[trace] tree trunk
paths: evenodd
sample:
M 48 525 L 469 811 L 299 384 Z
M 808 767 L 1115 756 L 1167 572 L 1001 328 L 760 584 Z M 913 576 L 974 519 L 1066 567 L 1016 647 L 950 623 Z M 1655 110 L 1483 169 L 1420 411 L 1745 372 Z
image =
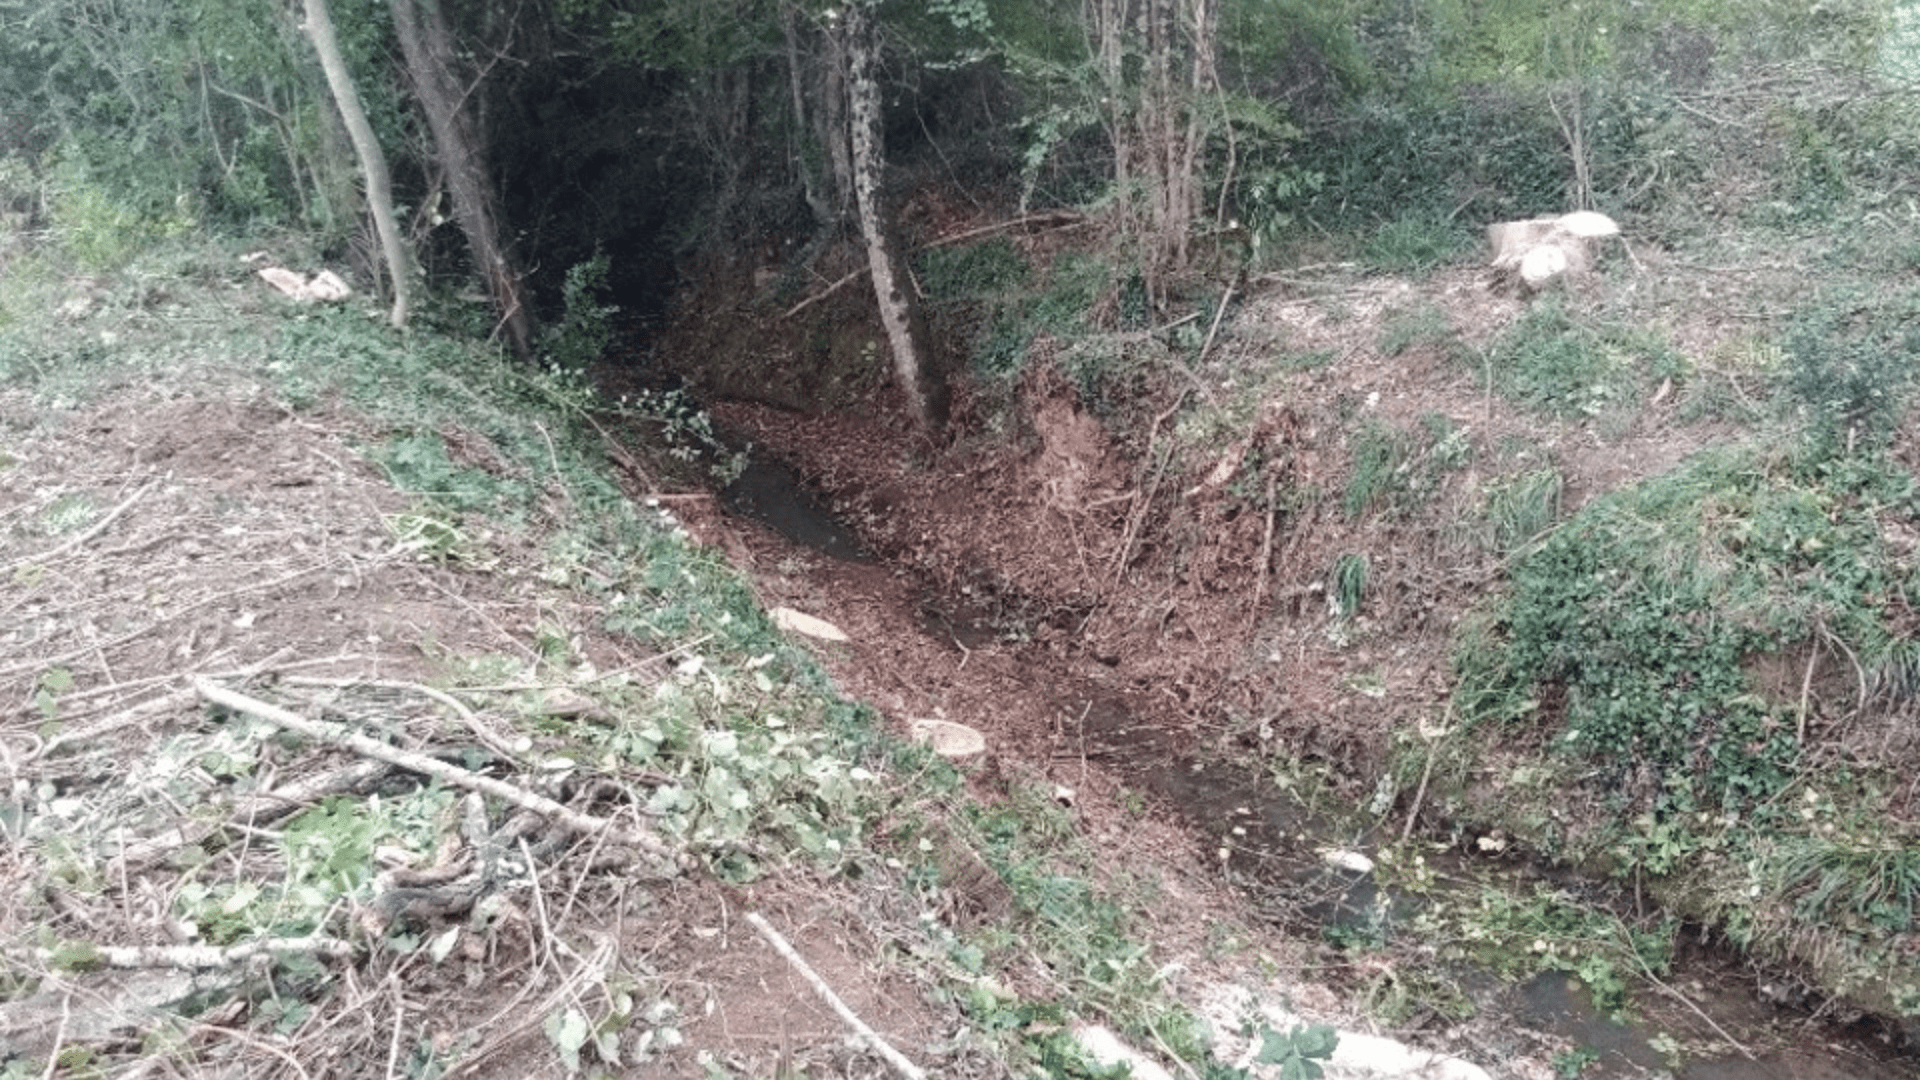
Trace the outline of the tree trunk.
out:
M 368 202 L 374 218 L 392 288 L 393 302 L 389 320 L 395 328 L 404 328 L 408 319 L 411 275 L 393 208 L 389 167 L 343 61 L 325 0 L 304 0 L 305 30 L 314 45 L 332 93 L 365 176 Z
M 794 158 L 805 199 L 818 224 L 824 224 L 834 217 L 832 202 L 825 190 L 822 166 L 827 146 L 816 146 L 815 131 L 811 118 L 824 110 L 809 107 L 807 88 L 809 67 L 798 24 L 800 16 L 791 3 L 782 3 L 780 13 L 792 99 L 793 133 L 792 137 Z
M 512 263 L 501 235 L 501 210 L 488 170 L 482 133 L 465 106 L 469 94 L 455 74 L 453 40 L 435 0 L 391 0 L 396 30 L 418 100 L 425 114 L 452 199 L 454 213 L 511 347 L 523 359 L 533 358 L 535 329 L 531 310 L 525 299 L 521 275 Z
M 881 185 L 884 160 L 880 124 L 880 100 L 874 71 L 879 46 L 873 14 L 866 0 L 852 0 L 844 9 L 849 92 L 850 150 L 856 205 L 881 317 L 890 343 L 897 382 L 905 393 L 910 413 L 923 431 L 933 432 L 945 424 L 946 401 L 944 387 L 935 383 L 931 340 L 882 203 Z
M 1165 279 L 1185 270 L 1191 258 L 1191 233 L 1199 212 L 1210 99 L 1218 96 L 1217 54 L 1218 0 L 1086 0 L 1087 46 L 1102 83 L 1104 119 L 1113 154 L 1115 228 L 1136 244 L 1149 293 L 1157 304 L 1165 299 Z

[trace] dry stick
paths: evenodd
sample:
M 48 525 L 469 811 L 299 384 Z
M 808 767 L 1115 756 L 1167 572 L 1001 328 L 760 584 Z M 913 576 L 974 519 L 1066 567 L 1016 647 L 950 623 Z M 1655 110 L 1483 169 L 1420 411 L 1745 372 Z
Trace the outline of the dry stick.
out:
M 1698 1016 L 1732 1047 L 1749 1060 L 1758 1060 L 1753 1051 L 1737 1040 L 1690 999 L 1657 977 L 1636 950 L 1629 948 L 1628 952 L 1633 956 L 1644 977 L 1656 987 L 1684 1005 Z
M 446 1080 L 475 1074 L 494 1056 L 537 1027 L 560 1005 L 577 1000 L 576 990 L 582 985 L 604 976 L 604 969 L 612 955 L 612 949 L 603 942 L 589 961 L 578 968 L 538 1005 L 522 1010 L 519 1005 L 534 989 L 533 979 L 522 980 L 521 990 L 485 1023 L 476 1027 L 476 1031 L 495 1030 L 497 1024 L 509 1016 L 518 1015 L 521 1019 L 463 1060 L 447 1074 Z
M 1428 787 L 1437 754 L 1433 743 L 1429 739 L 1421 778 L 1400 838 L 1402 844 L 1406 843 L 1415 827 Z
M 479 740 L 509 761 L 517 761 L 517 755 L 532 745 L 523 735 L 522 740 L 526 745 L 517 749 L 505 739 L 485 726 L 471 709 L 448 693 L 425 685 L 406 681 L 356 678 L 331 678 L 296 676 L 282 680 L 292 685 L 307 685 L 349 688 L 361 686 L 414 692 L 447 706 Z
M 220 686 L 205 678 L 194 678 L 195 690 L 205 699 L 311 737 L 341 745 L 361 755 L 387 762 L 466 790 L 477 791 L 534 812 L 580 834 L 593 835 L 604 832 L 617 842 L 625 843 L 671 863 L 675 853 L 661 840 L 643 828 L 623 828 L 611 821 L 581 813 L 551 799 L 417 753 L 396 748 L 332 722 L 313 720 Z
M 1436 757 L 1435 741 L 1452 730 L 1452 703 L 1450 699 L 1446 704 L 1440 734 L 1427 737 L 1423 724 L 1419 729 L 1427 744 L 1427 752 L 1423 767 L 1423 773 L 1399 841 L 1404 844 L 1409 838 L 1414 828 L 1428 788 Z
M 1819 645 L 1816 641 L 1811 643 L 1809 657 L 1803 677 L 1799 706 L 1796 738 L 1801 747 L 1805 747 L 1811 685 L 1815 673 L 1819 654 Z
M 977 236 L 1037 222 L 1053 222 L 1064 228 L 1083 223 L 1083 218 L 1070 212 L 1050 212 L 1041 214 L 1034 214 L 936 239 L 915 249 L 916 252 L 952 244 Z M 783 319 L 791 318 L 808 307 L 833 295 L 842 288 L 870 272 L 870 266 L 855 270 L 834 281 L 823 291 L 800 301 L 782 315 Z
M 167 615 L 161 616 L 153 622 L 108 641 L 89 644 L 52 657 L 38 658 L 14 664 L 0 670 L 0 678 L 6 678 L 29 671 L 41 670 L 66 663 L 84 656 L 98 649 L 113 649 L 143 636 L 164 625 L 210 604 L 277 587 L 322 570 L 324 566 L 311 566 L 268 581 L 242 587 L 194 601 Z
M 48 551 L 24 556 L 10 563 L 0 567 L 0 574 L 6 574 L 30 563 L 52 559 L 84 544 L 103 531 L 116 519 L 157 484 L 159 480 L 150 480 L 106 514 L 102 519 L 80 534 Z
M 758 912 L 750 912 L 744 917 L 797 971 L 855 1033 L 865 1040 L 903 1076 L 913 1080 L 924 1080 L 926 1073 L 889 1044 L 849 1008 L 778 932 Z
M 1160 466 L 1156 469 L 1152 483 L 1144 498 L 1134 509 L 1123 532 L 1121 549 L 1117 558 L 1113 573 L 1115 587 L 1119 584 L 1129 557 L 1135 534 L 1149 509 L 1170 455 L 1161 459 Z M 1184 402 L 1187 392 L 1184 388 L 1171 407 L 1157 415 L 1151 427 L 1147 447 L 1147 459 L 1151 459 L 1160 426 L 1179 409 Z
M 1235 290 L 1234 285 L 1229 285 L 1223 294 L 1215 313 L 1208 335 L 1194 364 L 1194 368 L 1198 369 L 1203 367 L 1217 336 L 1226 308 L 1231 301 Z
M 202 1033 L 226 1037 L 267 1052 L 277 1057 L 291 1067 L 295 1074 L 303 1080 L 310 1080 L 310 1075 L 298 1060 L 291 1053 L 276 1046 L 264 1039 L 251 1034 L 242 1029 L 222 1027 L 214 1024 L 198 1024 L 191 1030 L 195 1033 Z
M 339 938 L 311 935 L 297 938 L 270 938 L 223 947 L 200 945 L 88 946 L 84 960 L 114 968 L 215 968 L 236 966 L 258 957 L 289 955 L 317 955 L 332 959 L 350 958 L 354 953 L 354 945 Z M 16 961 L 30 957 L 42 964 L 73 960 L 66 953 L 44 948 L 0 950 L 0 954 Z
M 398 1076 L 398 1064 L 401 1041 L 404 1029 L 405 1001 L 397 983 L 397 972 L 390 972 L 388 983 L 393 988 L 394 1009 L 395 1013 L 389 1048 L 386 1073 L 389 1078 Z
M 1266 590 L 1277 513 L 1276 496 L 1277 477 L 1270 473 L 1266 489 L 1267 513 L 1259 566 L 1258 582 L 1249 621 L 1249 630 L 1258 625 L 1261 606 Z
M 43 1080 L 53 1080 L 61 1058 L 61 1051 L 71 1014 L 72 993 L 63 996 L 60 1019 L 43 1076 Z
M 845 286 L 870 272 L 870 268 L 864 267 L 851 272 L 830 284 L 824 291 L 802 300 L 783 314 L 782 319 L 790 318 L 811 305 L 831 296 Z
M 238 797 L 224 821 L 193 819 L 127 845 L 109 863 L 119 873 L 141 871 L 174 851 L 196 843 L 225 827 L 245 829 L 276 821 L 331 794 L 362 790 L 394 767 L 387 763 L 372 760 L 330 770 L 267 791 Z
M 150 714 L 190 706 L 194 696 L 190 690 L 180 690 L 139 702 L 84 728 L 60 732 L 42 744 L 29 756 L 29 760 L 44 759 L 60 748 L 70 744 L 90 741 L 123 728 L 139 723 Z

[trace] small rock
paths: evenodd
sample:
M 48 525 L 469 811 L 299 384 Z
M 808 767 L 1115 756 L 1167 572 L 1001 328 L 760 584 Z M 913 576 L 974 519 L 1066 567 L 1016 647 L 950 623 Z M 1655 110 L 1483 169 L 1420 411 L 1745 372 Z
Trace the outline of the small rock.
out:
M 785 631 L 834 642 L 846 642 L 851 640 L 842 630 L 830 623 L 787 607 L 776 607 L 770 613 L 776 626 Z
M 1098 1025 L 1074 1024 L 1072 1034 L 1088 1057 L 1104 1070 L 1123 1064 L 1127 1065 L 1134 1080 L 1174 1080 L 1169 1072 L 1152 1059 L 1124 1043 L 1108 1029 Z
M 1362 853 L 1348 849 L 1330 849 L 1322 852 L 1323 861 L 1332 866 L 1359 874 L 1367 874 L 1373 872 L 1374 864 L 1370 858 Z
M 985 739 L 981 732 L 968 726 L 940 719 L 917 719 L 910 722 L 909 729 L 914 739 L 928 743 L 937 755 L 950 760 L 960 760 L 975 757 L 985 751 Z

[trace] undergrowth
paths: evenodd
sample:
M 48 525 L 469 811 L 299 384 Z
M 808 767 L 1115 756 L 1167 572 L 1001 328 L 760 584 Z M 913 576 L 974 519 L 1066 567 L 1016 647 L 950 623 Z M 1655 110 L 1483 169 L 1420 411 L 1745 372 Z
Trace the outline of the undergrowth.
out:
M 563 595 L 599 616 L 598 628 L 659 658 L 657 669 L 599 671 L 577 628 L 543 618 L 514 630 L 520 651 L 475 656 L 424 643 L 447 686 L 474 709 L 540 748 L 542 782 L 604 785 L 609 798 L 633 797 L 650 830 L 707 875 L 736 886 L 785 875 L 920 895 L 933 908 L 954 885 L 928 851 L 893 829 L 932 806 L 1013 899 L 1007 915 L 963 934 L 911 920 L 895 928 L 999 1060 L 1040 1065 L 1059 1075 L 1094 1075 L 1062 1025 L 1089 1013 L 1210 1069 L 1202 1022 L 1168 1002 L 1134 912 L 1144 883 L 1112 880 L 1048 794 L 990 810 L 964 803 L 958 774 L 920 748 L 887 739 L 872 711 L 839 697 L 818 665 L 772 625 L 744 580 L 661 507 L 630 496 L 609 466 L 605 430 L 637 418 L 646 430 L 682 432 L 683 443 L 627 453 L 693 453 L 714 469 L 726 466 L 681 402 L 606 402 L 571 370 L 516 367 L 492 349 L 430 327 L 400 338 L 368 310 L 215 303 L 199 290 L 229 291 L 232 263 L 210 254 L 151 265 L 141 288 L 114 284 L 63 317 L 53 304 L 0 329 L 0 391 L 36 401 L 35 422 L 56 429 L 98 395 L 135 380 L 154 394 L 218 393 L 271 400 L 305 425 L 346 425 L 360 452 L 411 505 L 383 518 L 388 558 L 430 565 L 453 581 L 489 582 L 527 595 L 538 612 Z M 210 945 L 239 945 L 285 935 L 336 934 L 391 960 L 425 951 L 439 964 L 463 936 L 499 933 L 492 916 L 449 926 L 413 917 L 355 930 L 341 912 L 382 902 L 382 860 L 431 861 L 457 811 L 453 792 L 438 785 L 413 784 L 325 799 L 250 844 L 284 863 L 284 873 L 264 879 L 211 866 L 168 888 L 170 910 Z M 142 799 L 194 810 L 290 766 L 285 740 L 266 725 L 223 713 L 141 759 L 108 797 L 53 813 L 35 800 L 7 807 L 0 824 L 81 897 L 109 900 L 100 830 Z M 674 988 L 638 967 L 582 973 L 605 997 L 560 1007 L 543 1018 L 554 1051 L 571 1070 L 644 1062 L 679 1040 Z M 323 970 L 297 954 L 279 962 L 277 1016 L 294 1027 L 325 1007 Z M 32 696 L 44 736 L 59 733 L 77 692 L 76 663 L 37 673 Z M 96 521 L 102 507 L 79 495 L 35 517 L 43 547 Z M 1037 959 L 1064 978 L 1044 994 L 1013 992 L 998 971 Z M 1275 1035 L 1272 1060 L 1323 1057 L 1329 1040 Z M 70 968 L 94 963 L 86 940 L 53 941 L 49 962 Z M 471 1042 L 416 1053 L 422 1074 L 450 1066 Z M 10 308 L 30 290 L 67 288 L 27 273 L 0 291 Z M 284 687 L 276 696 L 297 709 L 304 702 Z
M 1509 590 L 1466 625 L 1456 652 L 1455 710 L 1482 746 L 1521 740 L 1543 750 L 1544 784 L 1506 783 L 1500 820 L 1523 822 L 1535 843 L 1570 836 L 1568 857 L 1602 858 L 1623 875 L 1682 876 L 1695 902 L 1734 919 L 1736 939 L 1768 951 L 1813 930 L 1852 941 L 1844 980 L 1858 986 L 1912 923 L 1915 871 L 1899 843 L 1834 823 L 1815 811 L 1829 795 L 1864 820 L 1876 820 L 1890 798 L 1874 767 L 1850 763 L 1824 743 L 1871 710 L 1896 709 L 1911 692 L 1920 648 L 1912 611 L 1916 586 L 1903 538 L 1920 520 L 1920 487 L 1910 472 L 1877 450 L 1836 457 L 1817 427 L 1797 452 L 1737 445 L 1703 453 L 1673 472 L 1593 500 L 1561 526 L 1518 551 L 1511 561 Z M 1808 694 L 1822 661 L 1856 673 Z M 1789 657 L 1792 679 L 1761 679 L 1765 657 Z M 1583 812 L 1564 802 L 1568 784 L 1585 792 Z

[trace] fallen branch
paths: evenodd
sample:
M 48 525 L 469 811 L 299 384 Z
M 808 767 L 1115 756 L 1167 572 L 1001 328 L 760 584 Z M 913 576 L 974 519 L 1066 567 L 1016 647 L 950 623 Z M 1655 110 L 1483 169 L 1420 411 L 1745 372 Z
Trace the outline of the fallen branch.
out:
M 803 978 L 858 1036 L 864 1040 L 902 1075 L 910 1080 L 924 1080 L 926 1073 L 894 1048 L 852 1011 L 776 930 L 757 912 L 746 914 L 745 918 Z
M 205 678 L 194 678 L 195 690 L 206 700 L 323 741 L 339 744 L 361 755 L 383 761 L 463 789 L 489 795 L 538 814 L 582 835 L 605 835 L 612 841 L 629 845 L 671 863 L 676 855 L 662 840 L 643 828 L 627 827 L 574 810 L 551 799 L 415 752 L 396 748 L 332 722 L 313 720 L 220 686 Z
M 226 946 L 188 945 L 113 946 L 82 943 L 57 949 L 41 948 L 3 950 L 0 954 L 16 961 L 28 957 L 45 966 L 55 966 L 71 970 L 101 967 L 118 968 L 216 968 L 237 966 L 258 958 L 288 955 L 313 955 L 335 960 L 353 957 L 354 947 L 350 942 L 332 937 L 308 936 L 299 938 L 272 938 Z
M 870 268 L 863 267 L 853 271 L 830 284 L 824 291 L 802 300 L 784 313 L 782 317 L 784 319 L 792 317 L 809 306 L 831 296 L 845 286 L 870 272 Z
M 343 677 L 291 676 L 281 680 L 291 685 L 327 686 L 348 689 L 355 687 L 368 687 L 412 692 L 430 698 L 451 710 L 482 743 L 509 761 L 514 761 L 532 745 L 523 735 L 515 744 L 490 730 L 470 708 L 450 694 L 432 687 L 406 681 Z
M 1049 211 L 1020 217 L 968 230 L 948 236 L 938 238 L 916 248 L 915 252 L 933 249 L 981 236 L 1033 224 L 1047 224 L 1059 229 L 1084 224 L 1084 216 L 1072 211 Z M 800 301 L 784 313 L 782 319 L 790 318 L 806 308 L 831 296 L 842 288 L 870 272 L 870 268 L 861 267 L 833 282 L 823 291 Z
M 212 604 L 252 593 L 275 588 L 322 570 L 325 566 L 310 566 L 267 581 L 251 584 L 193 601 L 168 614 L 157 617 L 154 621 L 107 641 L 90 643 L 51 657 L 39 657 L 15 663 L 0 670 L 0 679 L 6 679 L 25 672 L 46 670 L 89 655 L 102 654 L 143 636 L 185 615 Z
M 13 562 L 0 567 L 0 574 L 9 574 L 18 568 L 32 563 L 52 559 L 84 544 L 105 530 L 122 514 L 157 484 L 159 480 L 151 480 L 109 511 L 103 518 L 83 532 L 50 550 L 20 557 Z
M 1249 630 L 1257 628 L 1261 610 L 1261 605 L 1266 593 L 1277 513 L 1276 496 L 1277 475 L 1269 474 L 1266 489 L 1267 512 L 1263 540 L 1258 568 L 1258 581 L 1249 619 Z
M 135 842 L 123 848 L 110 865 L 110 877 L 117 879 L 123 874 L 138 873 L 183 847 L 198 843 L 226 827 L 256 827 L 276 821 L 314 803 L 328 795 L 363 790 L 387 774 L 393 766 L 383 761 L 356 763 L 305 778 L 264 793 L 240 796 L 224 821 L 194 820 Z
M 1113 586 L 1117 587 L 1123 578 L 1138 531 L 1143 525 L 1173 452 L 1170 448 L 1161 458 L 1143 500 L 1135 506 L 1122 535 L 1121 546 L 1112 571 Z M 1188 390 L 1183 389 L 1172 405 L 1156 417 L 1150 430 L 1146 451 L 1147 459 L 1151 460 L 1158 432 L 1162 424 L 1176 412 L 1184 402 Z

